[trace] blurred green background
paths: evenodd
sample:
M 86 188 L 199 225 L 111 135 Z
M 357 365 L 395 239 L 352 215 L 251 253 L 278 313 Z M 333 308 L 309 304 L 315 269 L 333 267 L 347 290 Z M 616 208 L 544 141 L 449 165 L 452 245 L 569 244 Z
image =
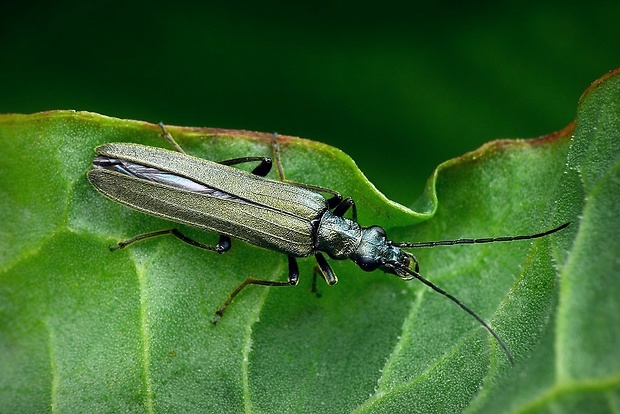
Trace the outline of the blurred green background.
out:
M 111 116 L 177 125 L 218 127 L 283 133 L 321 141 L 338 147 L 352 156 L 371 181 L 390 198 L 408 205 L 418 197 L 426 180 L 436 165 L 496 138 L 532 137 L 559 130 L 573 119 L 578 98 L 591 82 L 620 64 L 620 37 L 618 33 L 619 1 L 570 3 L 533 1 L 460 3 L 444 2 L 317 3 L 303 2 L 202 2 L 132 3 L 116 1 L 60 2 L 0 5 L 0 112 L 29 113 L 54 109 L 88 110 Z

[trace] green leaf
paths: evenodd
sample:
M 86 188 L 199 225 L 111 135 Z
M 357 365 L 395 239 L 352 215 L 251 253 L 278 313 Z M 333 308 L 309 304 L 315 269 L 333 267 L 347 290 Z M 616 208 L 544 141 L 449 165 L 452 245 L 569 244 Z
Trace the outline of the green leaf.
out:
M 231 251 L 221 256 L 188 246 L 171 237 L 152 239 L 113 253 L 107 247 L 136 234 L 171 227 L 169 223 L 119 206 L 97 193 L 86 180 L 96 145 L 120 140 L 167 147 L 156 125 L 70 111 L 0 116 L 0 218 L 0 401 L 5 412 L 358 412 L 618 412 L 620 408 L 620 246 L 618 210 L 620 203 L 620 72 L 615 71 L 597 82 L 581 98 L 576 122 L 557 133 L 532 140 L 498 140 L 439 166 L 413 212 L 384 198 L 342 152 L 327 145 L 291 137 L 279 137 L 287 179 L 331 188 L 355 199 L 362 225 L 382 224 L 393 241 L 412 241 L 531 234 L 571 221 L 571 226 L 556 235 L 532 241 L 418 249 L 422 275 L 460 299 L 492 325 L 516 358 L 512 367 L 491 335 L 453 303 L 419 283 L 379 273 L 365 273 L 350 262 L 330 261 L 341 282 L 332 288 L 320 283 L 321 299 L 310 294 L 313 259 L 300 260 L 301 281 L 297 288 L 250 287 L 237 297 L 217 327 L 210 324 L 214 311 L 246 276 L 285 280 L 287 269 L 285 256 L 234 241 Z M 271 135 L 241 131 L 168 127 L 186 152 L 215 161 L 250 155 L 269 156 Z M 218 236 L 184 228 L 188 235 L 206 243 L 215 243 Z

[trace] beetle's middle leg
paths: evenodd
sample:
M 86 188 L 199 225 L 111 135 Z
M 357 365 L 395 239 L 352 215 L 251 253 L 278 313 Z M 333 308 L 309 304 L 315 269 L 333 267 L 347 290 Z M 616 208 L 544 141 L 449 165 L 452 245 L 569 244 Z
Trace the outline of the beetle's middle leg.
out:
M 287 281 L 276 281 L 257 279 L 253 277 L 249 277 L 236 287 L 237 288 L 230 293 L 227 299 L 224 303 L 215 313 L 216 315 L 212 322 L 215 325 L 221 318 L 226 310 L 233 300 L 245 287 L 249 285 L 274 286 L 293 286 L 297 285 L 299 277 L 299 271 L 297 262 L 294 256 L 289 256 L 288 258 L 289 268 Z
M 243 163 L 260 161 L 260 164 L 252 170 L 252 174 L 259 176 L 264 177 L 270 172 L 273 164 L 272 159 L 268 157 L 244 157 L 220 161 L 219 164 L 228 165 L 228 166 Z

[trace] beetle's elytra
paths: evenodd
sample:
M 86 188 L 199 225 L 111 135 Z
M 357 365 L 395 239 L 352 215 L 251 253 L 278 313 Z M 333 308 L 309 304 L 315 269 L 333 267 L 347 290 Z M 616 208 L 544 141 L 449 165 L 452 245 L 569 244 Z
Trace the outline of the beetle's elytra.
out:
M 140 240 L 168 234 L 196 247 L 221 253 L 231 249 L 231 238 L 239 239 L 260 247 L 288 255 L 289 264 L 288 281 L 273 281 L 249 277 L 236 288 L 217 311 L 213 324 L 217 323 L 231 302 L 244 287 L 251 284 L 269 286 L 292 286 L 297 285 L 299 274 L 296 258 L 315 256 L 320 274 L 329 285 L 337 284 L 337 278 L 323 253 L 336 260 L 351 259 L 364 271 L 381 270 L 405 280 L 417 279 L 454 302 L 476 319 L 497 341 L 512 364 L 513 358 L 506 345 L 488 323 L 455 297 L 422 277 L 416 257 L 403 249 L 446 245 L 502 242 L 533 239 L 546 236 L 567 227 L 569 223 L 541 233 L 530 235 L 476 239 L 464 239 L 417 243 L 396 243 L 389 240 L 383 228 L 378 226 L 363 227 L 358 224 L 355 204 L 351 198 L 344 198 L 335 191 L 311 185 L 289 182 L 284 179 L 276 136 L 272 140 L 273 157 L 247 157 L 215 162 L 187 155 L 160 123 L 164 135 L 177 151 L 126 143 L 111 143 L 97 147 L 92 169 L 88 173 L 88 179 L 99 192 L 114 201 L 145 213 L 219 234 L 219 241 L 215 246 L 203 244 L 188 237 L 175 228 L 143 234 L 119 243 L 112 249 L 123 248 Z M 248 162 L 259 162 L 250 174 L 231 166 Z M 266 178 L 272 167 L 274 161 L 280 181 Z M 345 218 L 344 213 L 352 210 L 352 219 Z M 329 194 L 329 199 L 320 194 Z

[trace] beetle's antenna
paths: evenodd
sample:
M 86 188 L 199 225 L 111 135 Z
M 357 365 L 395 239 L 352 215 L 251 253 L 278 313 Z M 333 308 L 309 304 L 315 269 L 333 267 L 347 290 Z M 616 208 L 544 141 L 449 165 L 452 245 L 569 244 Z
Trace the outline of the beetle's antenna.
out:
M 427 242 L 408 243 L 404 242 L 400 243 L 396 242 L 391 243 L 394 246 L 404 248 L 419 248 L 439 246 L 447 246 L 461 244 L 477 244 L 499 242 L 509 242 L 513 241 L 534 239 L 544 237 L 559 231 L 569 226 L 571 222 L 567 222 L 558 227 L 544 232 L 531 235 L 525 235 L 489 238 L 465 239 L 448 240 Z
M 414 256 L 410 255 L 415 262 L 416 266 L 415 270 L 412 269 L 399 263 L 392 263 L 397 275 L 405 280 L 417 279 L 438 293 L 448 298 L 477 320 L 495 339 L 502 349 L 511 364 L 514 365 L 514 360 L 512 355 L 503 341 L 487 322 L 486 322 L 477 314 L 458 299 L 421 276 L 418 272 L 417 261 Z M 462 244 L 476 244 L 500 242 L 507 242 L 540 238 L 557 232 L 569 226 L 571 222 L 567 222 L 557 227 L 547 231 L 531 235 L 526 235 L 486 238 L 445 240 L 441 241 L 423 242 L 412 243 L 402 242 L 391 242 L 392 246 L 403 248 L 420 248 L 440 246 L 448 246 Z M 407 278 L 405 274 L 412 276 Z
M 434 284 L 423 277 L 417 272 L 405 266 L 398 264 L 394 264 L 397 268 L 404 271 L 420 281 L 438 293 L 446 297 L 455 303 L 474 318 L 493 336 L 500 346 L 508 359 L 511 365 L 514 365 L 514 360 L 512 355 L 503 341 L 487 322 L 484 321 L 480 316 L 454 296 Z

